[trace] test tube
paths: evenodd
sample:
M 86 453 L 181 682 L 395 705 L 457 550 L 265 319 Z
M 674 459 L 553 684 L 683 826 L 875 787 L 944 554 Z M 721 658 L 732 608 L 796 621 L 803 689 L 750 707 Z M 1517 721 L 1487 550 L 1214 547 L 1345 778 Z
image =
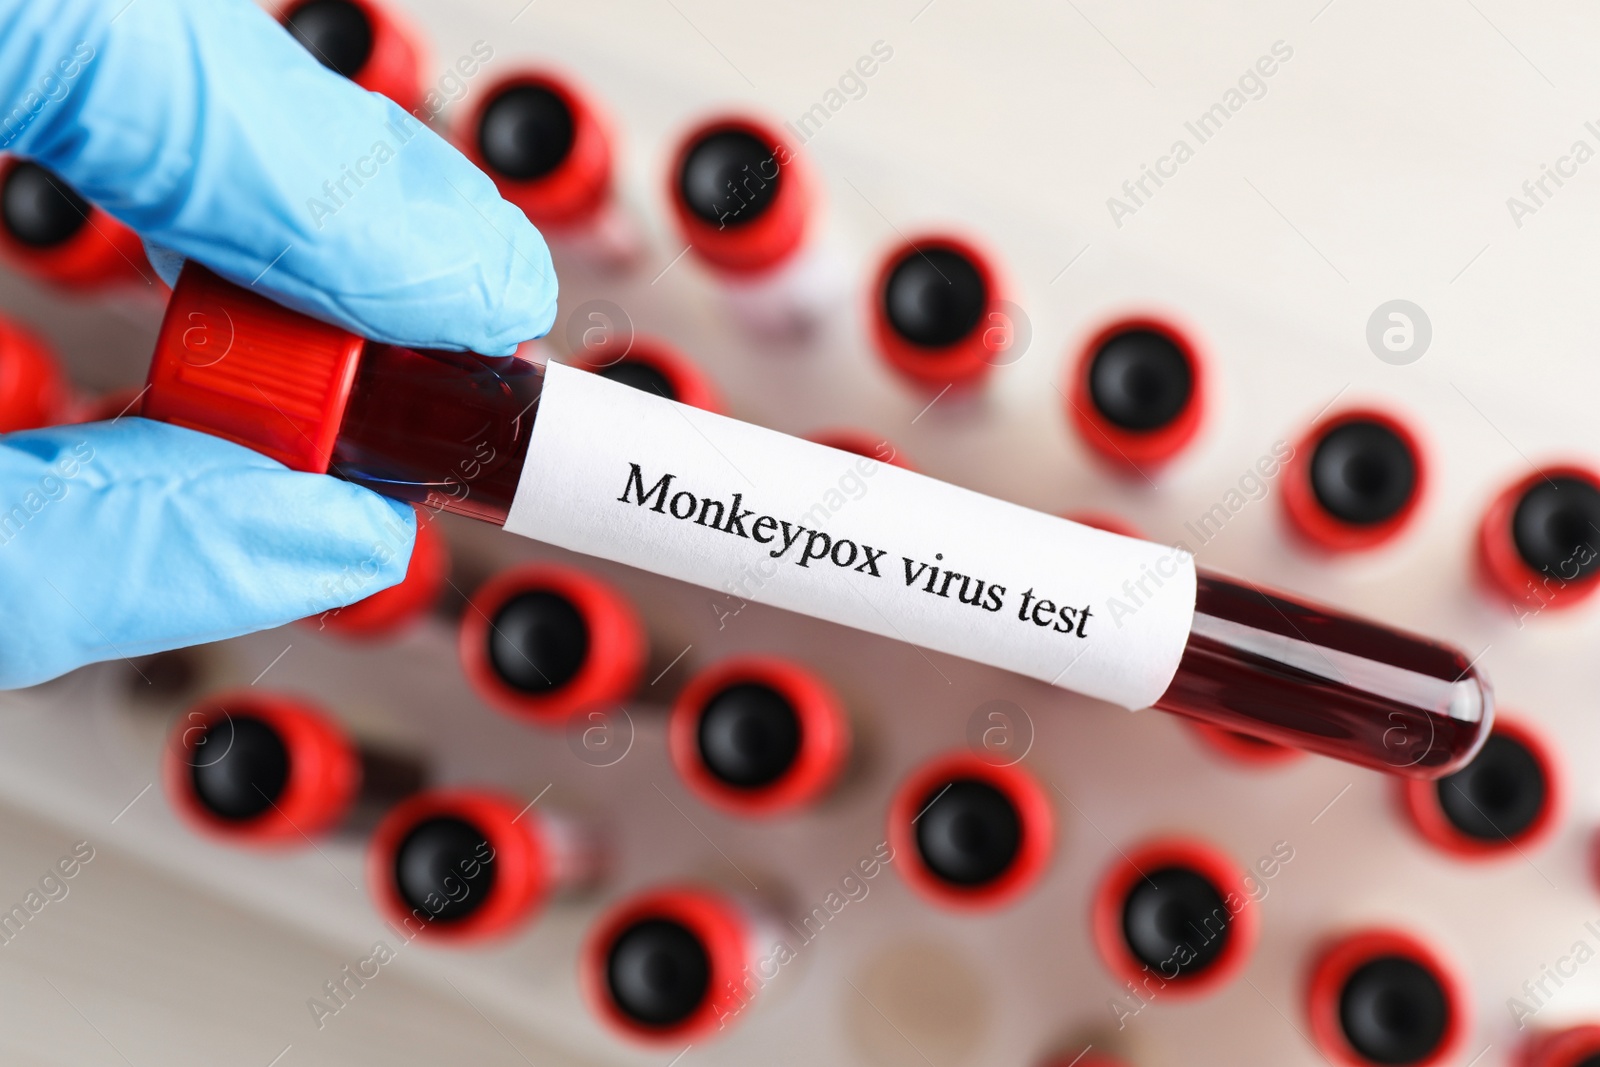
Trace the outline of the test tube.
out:
M 1474 759 L 1458 772 L 1436 780 L 1407 779 L 1399 784 L 1403 810 L 1417 833 L 1441 852 L 1467 861 L 1516 857 L 1526 859 L 1559 825 L 1566 789 L 1553 746 L 1527 723 L 1502 717 Z
M 1491 502 L 1479 524 L 1476 557 L 1481 579 L 1495 597 L 1508 605 L 1520 620 L 1548 611 L 1564 611 L 1588 600 L 1600 586 L 1600 551 L 1593 531 L 1600 527 L 1600 474 L 1580 462 L 1546 465 L 1506 487 Z
M 490 521 L 522 535 L 713 588 L 742 587 L 755 599 L 1011 670 L 1130 708 L 1152 706 L 1241 733 L 1402 775 L 1438 778 L 1468 762 L 1493 726 L 1493 696 L 1474 662 L 1452 647 L 1195 567 L 1191 552 L 1084 526 L 675 402 L 574 368 L 370 343 L 236 287 L 191 263 L 185 267 L 159 336 L 143 413 L 246 444 L 296 469 L 330 473 L 401 499 Z M 849 475 L 871 485 L 834 520 L 825 504 Z
M 1170 837 L 1120 851 L 1096 891 L 1092 907 L 1092 932 L 1102 959 L 1118 978 L 1135 989 L 1156 992 L 1164 998 L 1196 996 L 1216 991 L 1241 972 L 1253 950 L 1259 930 L 1258 907 L 1247 888 L 1245 872 L 1227 856 L 1203 841 Z
M 463 667 L 475 690 L 493 707 L 524 720 L 546 725 L 560 725 L 573 715 L 592 709 L 607 711 L 632 695 L 640 680 L 648 651 L 643 627 L 629 600 L 608 584 L 578 569 L 550 564 L 530 564 L 502 571 L 474 593 L 460 622 L 458 648 Z
M 141 387 L 125 387 L 91 395 L 78 397 L 68 405 L 65 422 L 84 423 L 111 421 L 124 416 L 138 416 L 144 391 Z
M 1470 659 L 1452 647 L 1202 570 L 1190 636 L 1171 686 L 1152 706 L 1233 731 L 1408 777 L 1436 778 L 1465 766 L 1486 739 L 1493 724 L 1493 693 Z

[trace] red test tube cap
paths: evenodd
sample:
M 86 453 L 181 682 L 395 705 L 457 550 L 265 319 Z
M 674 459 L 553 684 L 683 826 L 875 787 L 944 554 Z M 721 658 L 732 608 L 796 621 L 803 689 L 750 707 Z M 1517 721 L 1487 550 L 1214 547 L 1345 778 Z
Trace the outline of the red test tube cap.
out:
M 189 710 L 177 723 L 163 755 L 163 778 L 169 798 L 186 821 L 207 834 L 238 843 L 275 846 L 298 845 L 335 827 L 349 812 L 361 785 L 361 764 L 356 749 L 337 722 L 311 702 L 294 696 L 249 690 L 208 697 Z
M 1355 408 L 1321 418 L 1301 437 L 1284 466 L 1283 504 L 1292 529 L 1307 543 L 1327 552 L 1350 552 L 1375 548 L 1394 539 L 1413 522 L 1425 497 L 1429 478 L 1425 452 L 1417 436 L 1396 416 L 1371 408 Z
M 465 156 L 492 177 L 502 196 L 522 210 L 529 220 L 542 229 L 578 228 L 595 219 L 611 197 L 613 157 L 609 128 L 594 105 L 570 80 L 546 71 L 529 70 L 511 74 L 495 82 L 478 98 L 457 130 L 456 143 Z
M 581 571 L 565 566 L 534 564 L 508 570 L 494 577 L 473 595 L 460 624 L 459 651 L 466 674 L 480 696 L 499 710 L 539 723 L 559 725 L 575 712 L 623 701 L 634 691 L 643 672 L 647 649 L 643 628 L 631 603 L 611 586 Z
M 895 246 L 880 266 L 871 295 L 870 319 L 879 352 L 894 370 L 921 387 L 974 386 L 1002 361 L 1012 340 L 1011 317 L 1005 306 L 1005 286 L 990 257 L 969 241 L 947 234 L 928 234 Z
M 377 827 L 368 851 L 368 881 L 380 913 L 405 935 L 458 944 L 503 938 L 530 921 L 563 879 L 559 846 L 540 811 L 518 797 L 490 790 L 458 788 L 419 792 L 395 807 Z
M 1453 857 L 1470 860 L 1522 856 L 1543 843 L 1559 823 L 1566 792 L 1553 747 L 1528 725 L 1500 714 L 1487 740 L 1471 762 L 1455 773 L 1435 780 L 1405 779 L 1397 782 L 1403 810 L 1414 829 L 1430 844 Z
M 849 756 L 850 732 L 844 710 L 830 686 L 796 663 L 771 657 L 746 657 L 723 662 L 696 675 L 679 695 L 671 710 L 668 727 L 669 752 L 679 773 L 701 799 L 737 815 L 764 816 L 788 812 L 815 802 L 835 783 Z
M 619 1034 L 642 1043 L 692 1043 L 711 1037 L 725 1026 L 725 1016 L 737 1015 L 745 1006 L 739 995 L 748 997 L 746 971 L 755 964 L 755 938 L 746 909 L 719 893 L 690 885 L 653 889 L 621 901 L 601 917 L 586 940 L 580 959 L 580 984 L 594 1012 Z
M 1453 1059 L 1468 1030 L 1468 1006 L 1461 981 L 1436 953 L 1417 938 L 1398 930 L 1366 929 L 1330 943 L 1315 960 L 1307 987 L 1307 1006 L 1312 1040 L 1334 1067 L 1366 1067 L 1382 1063 L 1402 1063 L 1416 1067 L 1436 1067 Z
M 421 35 L 403 16 L 389 6 L 366 0 L 293 0 L 280 9 L 279 19 L 287 29 L 322 65 L 368 90 L 387 97 L 406 111 L 416 113 L 423 105 L 422 71 L 424 51 Z
M 67 406 L 67 388 L 60 368 L 48 345 L 39 337 L 11 320 L 0 316 L 0 434 L 52 424 L 60 418 Z
M 998 908 L 1021 897 L 1035 885 L 1049 864 L 1054 848 L 1055 818 L 1050 802 L 1033 777 L 1016 764 L 996 765 L 965 751 L 938 758 L 917 769 L 898 788 L 889 808 L 888 837 L 899 861 L 895 866 L 915 891 L 934 903 L 952 908 L 976 910 Z
M 1517 1067 L 1585 1067 L 1600 1057 L 1600 1025 L 1588 1024 L 1575 1026 L 1552 1032 L 1537 1034 L 1527 1041 Z
M 679 145 L 670 171 L 668 195 L 681 232 L 696 254 L 713 269 L 732 275 L 755 275 L 774 269 L 794 255 L 805 241 L 815 205 L 812 179 L 799 153 L 789 142 L 768 125 L 740 115 L 717 118 L 696 127 Z
M 294 470 L 326 474 L 365 341 L 356 335 L 279 306 L 266 297 L 231 284 L 191 261 L 184 266 L 159 330 L 142 409 L 144 416 L 225 438 L 274 458 Z
M 1073 367 L 1068 385 L 1067 415 L 1085 444 L 1116 471 L 1131 474 L 1170 462 L 1190 444 L 1200 428 L 1206 403 L 1206 377 L 1203 359 L 1186 332 L 1155 316 L 1141 315 L 1115 320 L 1090 337 Z
M 130 228 L 78 195 L 65 182 L 41 165 L 15 157 L 0 158 L 0 257 L 23 272 L 65 289 L 88 290 L 116 283 L 151 280 L 142 267 L 147 261 L 142 241 Z
M 1183 838 L 1156 840 L 1119 855 L 1101 880 L 1091 903 L 1091 930 L 1102 960 L 1119 980 L 1142 985 L 1154 974 L 1162 997 L 1202 995 L 1219 989 L 1240 972 L 1255 946 L 1259 925 L 1256 902 L 1246 888 L 1246 874 L 1228 856 L 1204 842 Z M 1173 910 L 1193 918 L 1181 941 L 1172 935 L 1163 917 Z
M 1477 540 L 1478 569 L 1487 586 L 1504 602 L 1534 611 L 1568 609 L 1587 600 L 1600 586 L 1600 548 L 1590 526 L 1600 522 L 1600 475 L 1585 464 L 1560 464 L 1542 468 L 1511 484 L 1493 499 L 1480 522 Z

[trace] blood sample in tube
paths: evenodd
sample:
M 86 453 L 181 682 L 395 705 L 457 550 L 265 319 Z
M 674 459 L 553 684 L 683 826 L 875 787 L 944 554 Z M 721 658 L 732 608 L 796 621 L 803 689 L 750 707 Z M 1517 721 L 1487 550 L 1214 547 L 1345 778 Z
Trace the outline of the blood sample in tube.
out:
M 1452 647 L 1195 567 L 1189 552 L 1068 522 L 882 463 L 874 466 L 867 491 L 847 499 L 837 451 L 688 406 L 571 367 L 377 344 L 279 307 L 191 264 L 185 268 L 158 338 L 143 414 L 240 442 L 299 470 L 330 473 L 394 497 L 500 524 L 514 533 L 738 595 L 1001 667 L 1130 708 L 1153 706 L 1227 729 L 1401 775 L 1439 778 L 1468 762 L 1493 727 L 1492 693 L 1473 661 Z M 821 530 L 816 508 L 839 514 Z M 226 345 L 230 356 L 220 371 L 214 354 Z
M 123 416 L 138 416 L 144 390 L 138 387 L 127 387 L 78 399 L 69 406 L 66 422 L 78 423 L 112 421 Z

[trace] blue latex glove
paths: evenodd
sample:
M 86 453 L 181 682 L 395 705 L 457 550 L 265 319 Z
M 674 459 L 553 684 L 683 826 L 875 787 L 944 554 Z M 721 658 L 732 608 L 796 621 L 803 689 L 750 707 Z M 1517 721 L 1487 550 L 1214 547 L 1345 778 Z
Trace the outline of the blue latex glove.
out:
M 0 489 L 11 509 L 0 515 L 0 615 L 8 621 L 0 641 L 0 686 L 26 685 L 56 676 L 83 664 L 225 638 L 338 607 L 393 584 L 403 576 L 415 533 L 414 509 L 332 477 L 296 472 L 242 446 L 186 429 L 136 417 L 109 423 L 61 426 L 0 436 Z
M 542 239 L 518 210 L 500 199 L 491 181 L 410 115 L 323 68 L 264 13 L 245 0 L 0 0 L 0 149 L 37 160 L 150 241 L 325 320 L 394 343 L 505 354 L 548 329 L 555 313 L 556 280 Z M 0 441 L 0 688 L 35 684 L 83 663 L 233 636 L 352 602 L 402 578 L 415 527 L 410 508 L 324 476 L 298 474 L 241 447 L 180 429 L 125 417 L 114 424 L 19 433 Z

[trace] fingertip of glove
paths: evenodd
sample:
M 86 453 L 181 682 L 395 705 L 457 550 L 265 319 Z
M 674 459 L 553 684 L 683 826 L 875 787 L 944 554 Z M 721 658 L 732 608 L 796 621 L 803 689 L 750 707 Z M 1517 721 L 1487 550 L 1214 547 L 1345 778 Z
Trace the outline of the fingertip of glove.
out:
M 386 506 L 391 514 L 385 519 L 386 525 L 398 521 L 403 531 L 402 544 L 396 552 L 399 578 L 403 578 L 409 565 L 410 556 L 414 548 L 420 520 L 415 505 L 379 495 L 379 499 Z
M 393 514 L 399 517 L 414 537 L 417 524 L 416 508 L 412 504 L 374 493 L 381 502 L 388 507 Z
M 356 496 L 361 514 L 368 524 L 365 529 L 352 528 L 347 531 L 352 559 L 350 566 L 364 571 L 370 568 L 375 572 L 369 585 L 345 602 L 350 603 L 397 584 L 405 578 L 416 540 L 418 517 L 414 505 L 387 497 L 361 487 L 335 481 L 335 486 Z
M 554 323 L 559 289 L 555 268 L 546 243 L 539 231 L 513 208 L 506 206 L 515 216 L 508 235 L 492 228 L 483 235 L 483 240 L 498 245 L 498 249 L 485 248 L 481 262 L 493 262 L 491 252 L 507 257 L 503 284 L 486 286 L 479 295 L 484 302 L 482 314 L 476 319 L 478 337 L 465 339 L 468 347 L 485 355 L 510 355 L 521 342 L 547 334 Z
M 142 242 L 150 265 L 157 275 L 169 289 L 174 288 L 186 258 L 179 252 L 147 240 Z

